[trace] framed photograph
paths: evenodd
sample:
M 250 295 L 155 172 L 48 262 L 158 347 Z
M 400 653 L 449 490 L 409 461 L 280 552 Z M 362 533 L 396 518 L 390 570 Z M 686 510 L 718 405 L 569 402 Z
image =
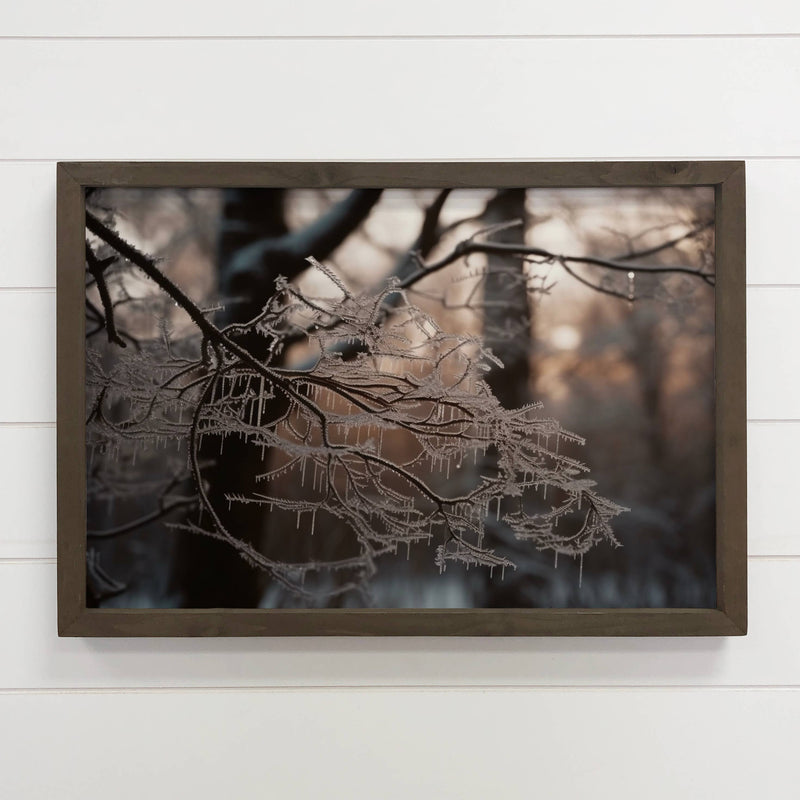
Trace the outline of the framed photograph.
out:
M 60 636 L 412 635 L 742 635 L 746 627 L 745 172 L 742 162 L 433 163 L 63 163 L 58 165 L 58 615 Z

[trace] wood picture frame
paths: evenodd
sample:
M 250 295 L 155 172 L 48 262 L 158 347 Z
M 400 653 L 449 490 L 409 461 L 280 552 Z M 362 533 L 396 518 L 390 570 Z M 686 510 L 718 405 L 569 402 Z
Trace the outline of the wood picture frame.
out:
M 345 636 L 368 635 L 421 636 L 694 636 L 744 635 L 747 629 L 746 464 L 745 165 L 739 161 L 639 162 L 352 162 L 348 163 L 286 162 L 260 163 L 226 162 L 66 162 L 57 166 L 57 348 L 58 628 L 60 636 Z M 86 595 L 87 515 L 86 501 L 85 342 L 86 188 L 91 187 L 139 187 L 412 188 L 492 188 L 689 187 L 710 186 L 714 191 L 715 265 L 715 352 L 714 356 L 716 455 L 716 608 L 540 608 L 398 609 L 88 608 Z

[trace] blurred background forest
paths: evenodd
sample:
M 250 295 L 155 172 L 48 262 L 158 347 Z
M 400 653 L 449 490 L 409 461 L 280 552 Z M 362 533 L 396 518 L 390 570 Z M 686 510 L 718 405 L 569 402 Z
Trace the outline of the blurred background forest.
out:
M 367 587 L 318 600 L 318 605 L 396 607 L 711 607 L 715 606 L 714 305 L 714 268 L 713 189 L 404 190 L 142 189 L 90 190 L 86 205 L 139 250 L 157 259 L 161 270 L 220 326 L 247 322 L 258 314 L 282 274 L 309 295 L 323 295 L 332 287 L 326 275 L 308 268 L 307 255 L 327 264 L 353 293 L 379 286 L 388 276 L 405 277 L 472 241 L 509 245 L 509 251 L 475 248 L 409 287 L 408 297 L 448 332 L 479 335 L 503 363 L 485 378 L 506 409 L 541 400 L 544 414 L 587 440 L 569 453 L 587 465 L 601 495 L 629 509 L 612 520 L 613 533 L 623 547 L 598 544 L 583 559 L 559 558 L 513 538 L 498 519 L 488 527 L 493 546 L 517 565 L 503 574 L 453 565 L 441 575 L 430 546 L 423 541 L 381 557 Z M 309 605 L 245 561 L 225 543 L 171 526 L 197 513 L 185 477 L 174 478 L 186 458 L 180 441 L 138 442 L 133 450 L 107 448 L 87 427 L 89 563 L 87 570 L 89 604 L 113 607 L 289 607 Z M 136 270 L 117 265 L 107 276 L 108 299 L 90 278 L 87 290 L 87 357 L 112 370 L 120 348 L 106 339 L 105 303 L 114 303 L 116 331 L 129 352 L 161 348 L 166 329 L 176 352 L 197 333 L 191 317 Z M 292 511 L 253 505 L 232 506 L 226 520 L 262 552 L 291 561 L 311 556 L 332 559 L 346 551 L 353 532 L 330 520 L 312 537 Z M 261 469 L 251 448 L 233 438 L 208 466 L 209 483 L 220 497 Z M 299 341 L 279 356 L 287 367 L 304 365 L 313 354 Z M 289 471 L 271 489 L 288 497 L 302 497 L 305 489 Z M 433 476 L 443 486 L 469 480 L 460 474 Z M 594 261 L 636 267 L 626 272 Z M 280 453 L 268 453 L 272 465 L 280 463 Z

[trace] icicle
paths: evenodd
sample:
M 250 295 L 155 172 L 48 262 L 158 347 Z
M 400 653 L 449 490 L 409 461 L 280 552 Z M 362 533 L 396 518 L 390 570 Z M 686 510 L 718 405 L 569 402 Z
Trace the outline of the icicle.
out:
M 558 568 L 558 550 L 554 551 L 554 569 Z
M 628 301 L 629 307 L 632 306 L 633 302 L 635 299 L 635 272 L 629 271 L 627 275 L 628 279 Z
M 315 507 L 312 512 L 311 522 L 310 529 L 310 535 L 314 537 L 315 527 L 316 507 Z
M 497 498 L 496 516 L 496 520 L 499 521 L 500 517 L 501 498 L 499 495 Z
M 583 562 L 584 558 L 584 554 L 582 553 L 580 554 L 579 569 L 579 588 L 581 588 L 582 584 Z
M 301 512 L 302 514 L 301 510 L 298 510 L 297 512 L 296 529 L 299 530 L 300 526 Z

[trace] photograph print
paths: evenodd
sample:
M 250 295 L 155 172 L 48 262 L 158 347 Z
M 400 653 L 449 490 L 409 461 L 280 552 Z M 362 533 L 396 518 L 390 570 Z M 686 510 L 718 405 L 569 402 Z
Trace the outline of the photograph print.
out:
M 117 609 L 476 609 L 715 608 L 715 202 L 713 186 L 428 189 L 260 188 L 85 187 L 86 606 Z

